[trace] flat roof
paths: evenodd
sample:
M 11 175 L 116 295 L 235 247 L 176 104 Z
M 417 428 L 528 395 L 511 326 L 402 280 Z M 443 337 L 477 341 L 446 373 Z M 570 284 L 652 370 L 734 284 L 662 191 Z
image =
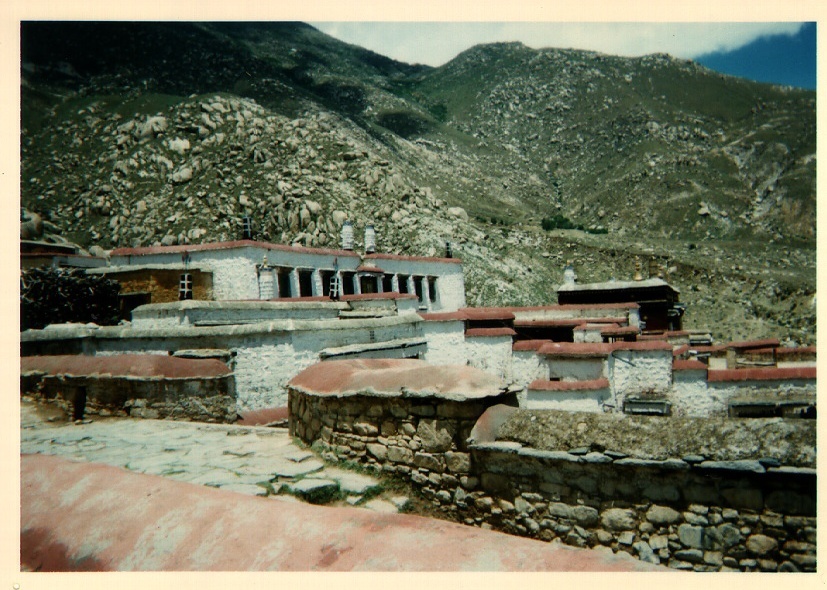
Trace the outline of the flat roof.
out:
M 563 381 L 536 380 L 529 384 L 527 389 L 538 391 L 590 391 L 610 388 L 608 378 L 601 378 L 593 380 Z
M 364 260 L 397 260 L 404 261 L 408 260 L 426 262 L 434 262 L 452 264 L 462 264 L 461 259 L 457 258 L 434 257 L 418 256 L 384 253 L 371 253 L 364 256 Z
M 787 368 L 762 368 L 740 369 L 729 369 L 709 370 L 708 375 L 708 382 L 714 382 L 753 381 L 768 381 L 801 379 L 810 380 L 816 380 L 816 367 L 791 367 Z
M 679 293 L 679 290 L 672 286 L 662 279 L 658 278 L 651 278 L 638 281 L 611 281 L 592 283 L 580 283 L 564 284 L 558 287 L 557 292 L 602 291 L 611 291 L 632 289 L 666 287 Z
M 472 328 L 465 331 L 465 337 L 494 337 L 507 336 L 512 337 L 516 335 L 516 333 L 513 329 L 506 327 L 498 327 L 494 328 Z
M 289 381 L 288 387 L 307 394 L 325 396 L 371 395 L 382 397 L 420 397 L 433 396 L 458 401 L 496 396 L 504 391 L 504 386 L 500 379 L 479 369 L 463 365 L 432 365 L 422 360 L 410 359 L 353 359 L 320 362 L 306 369 Z
M 672 365 L 673 371 L 677 371 L 700 370 L 707 371 L 709 366 L 702 362 L 697 360 L 692 359 L 690 360 L 675 360 Z
M 215 242 L 210 243 L 163 246 L 155 246 L 132 248 L 117 248 L 111 251 L 110 256 L 135 256 L 165 254 L 181 254 L 185 252 L 195 252 L 247 248 L 255 248 L 280 251 L 284 252 L 301 253 L 346 257 L 361 258 L 357 252 L 347 250 L 316 248 L 269 243 L 252 240 L 237 240 L 233 241 Z
M 128 377 L 193 378 L 204 377 L 216 377 L 228 375 L 232 373 L 226 364 L 216 359 L 189 359 L 163 355 L 122 354 L 109 356 L 63 355 L 21 357 L 21 373 L 34 372 L 43 372 L 53 375 Z

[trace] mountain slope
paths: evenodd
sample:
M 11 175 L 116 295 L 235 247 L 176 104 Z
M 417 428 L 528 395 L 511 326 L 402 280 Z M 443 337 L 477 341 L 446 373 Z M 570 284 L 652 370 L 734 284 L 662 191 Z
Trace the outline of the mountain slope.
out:
M 302 23 L 24 23 L 22 27 L 21 201 L 67 237 L 87 247 L 205 242 L 238 237 L 241 215 L 252 214 L 259 239 L 319 246 L 336 244 L 343 218 L 376 224 L 380 249 L 413 254 L 439 254 L 448 240 L 465 262 L 470 305 L 553 303 L 565 260 L 573 260 L 582 281 L 630 277 L 637 257 L 658 259 L 689 305 L 688 325 L 709 326 L 720 339 L 778 335 L 809 342 L 815 329 L 815 111 L 815 93 L 749 83 L 662 55 L 631 59 L 570 50 L 533 50 L 516 43 L 473 47 L 440 68 L 407 65 L 334 39 Z M 588 230 L 542 230 L 543 218 Z

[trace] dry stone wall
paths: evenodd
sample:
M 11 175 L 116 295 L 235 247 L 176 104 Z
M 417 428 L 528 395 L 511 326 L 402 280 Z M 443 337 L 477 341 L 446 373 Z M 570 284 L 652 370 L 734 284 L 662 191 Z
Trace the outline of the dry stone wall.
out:
M 55 404 L 72 416 L 78 417 L 77 404 L 83 404 L 82 416 L 129 416 L 135 418 L 187 420 L 203 422 L 233 423 L 237 418 L 234 379 L 232 375 L 184 379 L 89 376 L 45 375 L 41 373 L 29 373 L 21 377 L 21 392 L 37 400 Z
M 464 498 L 479 486 L 479 480 L 471 474 L 471 459 L 467 441 L 477 420 L 490 405 L 501 403 L 516 405 L 515 393 L 508 393 L 500 396 L 458 401 L 429 397 L 407 398 L 403 397 L 383 398 L 361 395 L 342 397 L 308 395 L 290 388 L 289 394 L 290 432 L 318 450 L 326 460 L 356 462 L 376 471 L 401 476 L 413 482 L 425 496 L 446 510 L 457 511 L 455 500 Z
M 366 396 L 330 397 L 308 395 L 290 389 L 290 432 L 316 448 L 326 460 L 359 462 L 369 468 L 409 479 L 446 516 L 469 525 L 580 547 L 605 547 L 631 554 L 641 560 L 687 571 L 816 571 L 816 469 L 783 463 L 797 463 L 786 453 L 781 460 L 770 457 L 725 460 L 726 448 L 706 455 L 686 453 L 675 457 L 642 458 L 615 451 L 585 446 L 560 450 L 539 449 L 513 441 L 496 439 L 514 409 L 502 416 L 494 415 L 502 408 L 485 409 L 503 398 L 457 402 L 433 399 L 410 399 Z M 731 422 L 730 430 L 746 429 L 753 436 L 754 424 Z M 616 449 L 631 443 L 627 433 L 617 433 Z M 557 413 L 570 416 L 575 430 L 579 419 L 575 413 Z M 658 441 L 648 440 L 646 449 L 659 447 Z M 797 442 L 810 436 L 807 432 L 792 437 Z
M 507 532 L 582 547 L 604 546 L 634 555 L 640 559 L 678 569 L 700 571 L 816 571 L 815 470 L 778 466 L 772 461 L 706 461 L 701 455 L 655 461 L 631 458 L 617 452 L 596 452 L 585 448 L 562 451 L 538 451 L 513 442 L 495 442 L 471 446 L 472 472 L 481 486 L 465 503 L 475 524 L 486 524 Z

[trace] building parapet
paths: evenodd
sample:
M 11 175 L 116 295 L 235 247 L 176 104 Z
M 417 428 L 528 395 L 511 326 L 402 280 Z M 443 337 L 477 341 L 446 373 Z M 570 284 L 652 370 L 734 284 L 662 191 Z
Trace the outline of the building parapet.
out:
M 602 377 L 601 379 L 573 381 L 562 381 L 536 380 L 530 383 L 527 388 L 531 390 L 550 392 L 557 392 L 580 391 L 606 389 L 610 386 L 608 379 Z
M 703 371 L 708 371 L 708 366 L 704 363 L 700 361 L 689 359 L 691 360 L 677 360 L 673 361 L 672 366 L 672 371 L 696 371 L 694 370 Z
M 517 334 L 513 329 L 505 327 L 498 328 L 471 328 L 465 331 L 465 336 L 468 338 L 504 337 L 504 336 L 511 337 L 515 336 Z
M 724 369 L 708 370 L 708 382 L 772 381 L 801 380 L 816 380 L 816 367 L 789 367 L 787 368 L 763 368 L 741 369 Z
M 277 251 L 354 258 L 360 258 L 359 254 L 352 251 L 335 249 L 313 248 L 248 240 L 237 240 L 232 241 L 166 246 L 154 246 L 131 248 L 116 248 L 111 251 L 110 258 L 163 254 L 169 254 L 234 249 L 246 247 Z

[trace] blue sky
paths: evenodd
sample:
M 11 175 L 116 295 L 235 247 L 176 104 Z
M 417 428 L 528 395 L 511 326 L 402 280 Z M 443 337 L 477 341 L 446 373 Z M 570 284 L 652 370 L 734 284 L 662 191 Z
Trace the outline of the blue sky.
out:
M 736 23 L 732 22 L 672 23 L 651 23 L 479 22 L 311 22 L 312 25 L 341 40 L 361 46 L 401 61 L 437 66 L 445 63 L 464 50 L 476 44 L 503 41 L 520 41 L 533 48 L 550 47 L 584 49 L 615 55 L 638 56 L 653 53 L 668 53 L 676 57 L 692 59 L 715 70 L 760 81 L 815 89 L 816 83 L 816 24 L 793 22 Z

